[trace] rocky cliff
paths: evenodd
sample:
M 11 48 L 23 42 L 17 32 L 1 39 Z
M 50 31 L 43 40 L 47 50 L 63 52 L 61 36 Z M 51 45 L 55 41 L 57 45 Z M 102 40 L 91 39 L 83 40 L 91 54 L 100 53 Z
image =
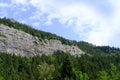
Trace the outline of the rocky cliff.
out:
M 62 51 L 67 52 L 73 54 L 80 54 L 84 53 L 84 52 L 80 50 L 77 46 L 72 46 L 66 45 L 61 43 L 61 41 L 52 39 L 48 40 L 41 40 L 41 42 L 38 38 L 31 35 L 22 31 L 16 30 L 18 29 L 11 28 L 2 24 L 0 24 L 0 52 L 4 52 L 13 53 L 17 55 L 27 56 L 31 56 L 45 54 L 53 54 L 55 52 L 59 50 Z

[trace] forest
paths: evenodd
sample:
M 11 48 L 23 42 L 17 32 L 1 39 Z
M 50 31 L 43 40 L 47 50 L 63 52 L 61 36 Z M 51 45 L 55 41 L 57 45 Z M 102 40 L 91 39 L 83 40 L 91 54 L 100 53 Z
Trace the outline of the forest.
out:
M 57 51 L 57 52 L 51 55 L 44 55 L 31 57 L 15 56 L 14 54 L 12 55 L 8 53 L 0 53 L 0 80 L 119 80 L 120 78 L 120 56 L 119 54 L 113 55 L 102 55 L 96 54 L 92 55 L 88 54 L 82 55 L 70 55 L 69 53 L 65 53 L 61 51 Z
M 33 57 L 27 57 L 15 55 L 10 53 L 6 53 L 0 52 L 0 80 L 120 80 L 120 49 L 118 48 L 106 46 L 96 46 L 92 44 L 82 41 L 79 42 L 65 39 L 54 34 L 51 34 L 51 33 L 38 30 L 34 29 L 31 27 L 27 25 L 19 23 L 20 22 L 13 22 L 9 19 L 5 18 L 0 18 L 0 24 L 4 24 L 5 25 L 16 29 L 21 30 L 34 36 L 36 36 L 40 39 L 39 40 L 49 39 L 53 39 L 60 40 L 63 44 L 70 45 L 74 45 L 78 46 L 81 50 L 85 52 L 85 54 L 76 55 L 72 55 L 68 53 L 65 53 L 61 51 L 58 51 L 53 54 L 49 55 L 43 55 L 45 54 L 35 56 Z M 7 37 L 4 35 L 0 34 L 1 37 Z

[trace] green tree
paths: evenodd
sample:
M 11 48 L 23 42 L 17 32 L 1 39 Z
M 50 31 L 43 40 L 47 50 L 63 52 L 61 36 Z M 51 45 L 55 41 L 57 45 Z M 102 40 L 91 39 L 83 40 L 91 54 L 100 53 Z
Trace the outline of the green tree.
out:
M 0 75 L 0 80 L 4 80 L 5 79 L 1 76 Z
M 37 67 L 39 72 L 39 76 L 40 80 L 52 80 L 53 79 L 53 75 L 52 75 L 55 70 L 55 68 L 53 64 L 51 65 L 46 64 L 48 63 L 44 63 L 40 65 L 37 66 L 39 67 Z
M 88 80 L 89 78 L 87 74 L 88 73 L 82 73 L 82 72 L 78 70 L 74 70 L 76 78 L 76 80 Z
M 61 71 L 62 76 L 61 74 L 62 79 L 67 80 L 65 79 L 69 80 L 68 79 L 72 80 L 70 79 L 74 78 L 73 66 L 71 61 L 70 58 L 69 54 L 66 54 L 66 56 L 62 66 L 62 73 Z
M 120 78 L 120 73 L 117 68 L 114 64 L 111 64 L 110 77 L 111 79 L 109 80 L 119 80 Z
M 105 71 L 100 71 L 97 76 L 98 76 L 97 80 L 109 80 L 109 76 L 107 72 Z

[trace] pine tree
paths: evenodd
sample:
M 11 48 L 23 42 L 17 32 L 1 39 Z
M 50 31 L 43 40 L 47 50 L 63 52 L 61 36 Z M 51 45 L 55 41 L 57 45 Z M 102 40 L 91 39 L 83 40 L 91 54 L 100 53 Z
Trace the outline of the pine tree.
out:
M 55 70 L 55 69 L 54 65 L 49 65 L 46 63 L 42 63 L 44 64 L 38 65 L 37 69 L 38 67 L 39 74 L 40 78 L 39 76 L 40 80 L 52 80 L 53 78 L 53 76 L 52 75 Z
M 73 77 L 74 76 L 72 63 L 68 54 L 67 54 L 63 63 L 61 75 L 62 79 L 64 80 L 68 79 L 66 80 L 71 80 Z

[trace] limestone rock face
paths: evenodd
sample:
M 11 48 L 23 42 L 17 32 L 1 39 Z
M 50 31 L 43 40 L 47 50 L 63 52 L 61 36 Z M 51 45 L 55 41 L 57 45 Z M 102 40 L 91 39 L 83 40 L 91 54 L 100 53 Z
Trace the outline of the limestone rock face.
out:
M 73 54 L 83 54 L 84 52 L 80 50 L 77 46 L 71 46 L 62 44 L 61 41 L 52 39 L 50 40 L 45 40 L 39 41 L 38 37 L 35 37 L 29 34 L 22 31 L 16 30 L 18 29 L 11 28 L 2 24 L 0 24 L 0 52 L 4 52 L 13 53 L 17 55 L 28 56 L 32 56 L 44 54 L 52 54 L 58 50 L 66 52 Z

